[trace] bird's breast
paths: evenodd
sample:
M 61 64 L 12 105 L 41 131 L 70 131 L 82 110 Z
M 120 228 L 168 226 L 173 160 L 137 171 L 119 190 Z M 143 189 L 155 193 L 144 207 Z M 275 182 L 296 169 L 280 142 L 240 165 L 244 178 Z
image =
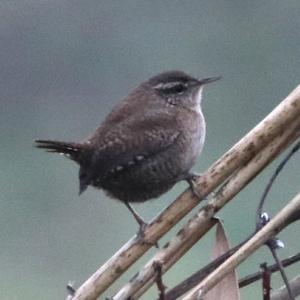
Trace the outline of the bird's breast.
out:
M 182 168 L 188 171 L 189 169 L 193 167 L 195 163 L 197 158 L 202 151 L 205 139 L 206 131 L 206 126 L 204 117 L 201 110 L 195 111 L 194 110 L 187 113 L 184 120 L 182 120 L 182 134 L 181 138 L 178 142 L 181 149 L 179 159 L 181 160 Z

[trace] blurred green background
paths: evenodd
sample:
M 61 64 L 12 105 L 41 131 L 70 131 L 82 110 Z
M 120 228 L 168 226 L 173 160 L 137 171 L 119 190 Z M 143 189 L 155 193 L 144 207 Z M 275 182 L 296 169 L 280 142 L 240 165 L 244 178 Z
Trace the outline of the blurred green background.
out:
M 68 140 L 80 140 L 92 132 L 116 103 L 141 81 L 163 70 L 180 69 L 198 77 L 222 75 L 223 80 L 205 89 L 203 107 L 207 122 L 207 143 L 195 169 L 202 172 L 276 106 L 300 81 L 300 4 L 299 0 L 273 1 L 173 1 L 68 1 L 0 0 L 0 134 L 1 138 L 0 173 L 0 299 L 64 299 L 68 280 L 74 280 L 76 287 L 100 266 L 136 232 L 137 225 L 123 204 L 109 199 L 101 192 L 90 189 L 79 198 L 78 193 L 77 166 L 69 160 L 33 148 L 33 140 L 37 138 Z M 232 244 L 239 242 L 253 230 L 255 209 L 264 187 L 277 163 L 273 163 L 218 215 L 223 219 Z M 170 288 L 209 261 L 214 236 L 212 232 L 194 247 L 163 279 Z M 298 153 L 281 175 L 270 196 L 267 210 L 273 215 L 299 190 L 300 158 Z M 181 182 L 160 199 L 134 207 L 149 221 L 188 186 Z M 280 234 L 287 247 L 279 252 L 282 258 L 299 251 L 299 224 L 295 224 Z M 261 261 L 274 262 L 264 247 L 239 268 L 240 277 L 257 270 Z M 137 262 L 104 296 L 112 296 L 157 250 L 151 249 L 146 256 Z M 261 299 L 260 282 L 242 290 L 242 299 Z M 300 272 L 300 264 L 287 269 L 290 277 Z M 277 287 L 282 284 L 280 277 L 275 274 L 272 286 Z M 154 299 L 157 291 L 153 288 L 143 299 Z M 169 235 L 160 242 L 161 246 L 169 239 Z

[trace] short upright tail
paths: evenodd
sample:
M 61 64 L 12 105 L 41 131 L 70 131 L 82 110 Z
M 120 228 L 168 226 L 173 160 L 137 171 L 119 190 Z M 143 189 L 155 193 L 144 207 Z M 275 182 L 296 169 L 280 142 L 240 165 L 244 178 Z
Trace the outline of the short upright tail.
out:
M 81 159 L 83 152 L 84 149 L 83 144 L 78 143 L 66 142 L 57 141 L 51 140 L 36 140 L 36 145 L 35 145 L 37 148 L 46 149 L 47 152 L 64 154 L 73 160 L 77 161 L 79 163 Z

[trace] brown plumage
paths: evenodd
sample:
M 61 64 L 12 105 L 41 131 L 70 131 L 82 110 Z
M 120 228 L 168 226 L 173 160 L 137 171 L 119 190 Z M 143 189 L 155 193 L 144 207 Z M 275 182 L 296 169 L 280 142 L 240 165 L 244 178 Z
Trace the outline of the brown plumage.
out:
M 210 78 L 199 80 L 179 71 L 171 71 L 162 73 L 147 80 L 139 86 L 113 109 L 93 135 L 82 142 L 77 143 L 46 140 L 37 140 L 37 147 L 45 149 L 49 152 L 62 153 L 78 163 L 80 167 L 79 175 L 80 185 L 80 194 L 90 185 L 102 189 L 110 196 L 126 203 L 131 202 L 142 202 L 159 196 L 169 190 L 177 181 L 191 179 L 190 171 L 202 149 L 205 137 L 205 123 L 201 108 L 201 94 L 203 85 L 219 78 Z

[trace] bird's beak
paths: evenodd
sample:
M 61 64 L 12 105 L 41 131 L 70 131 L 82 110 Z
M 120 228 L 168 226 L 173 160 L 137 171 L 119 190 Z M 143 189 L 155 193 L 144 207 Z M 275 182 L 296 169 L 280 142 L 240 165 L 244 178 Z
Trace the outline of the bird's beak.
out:
M 221 76 L 216 76 L 218 77 L 212 77 L 201 79 L 198 80 L 199 85 L 206 85 L 206 84 L 214 82 L 222 78 Z

